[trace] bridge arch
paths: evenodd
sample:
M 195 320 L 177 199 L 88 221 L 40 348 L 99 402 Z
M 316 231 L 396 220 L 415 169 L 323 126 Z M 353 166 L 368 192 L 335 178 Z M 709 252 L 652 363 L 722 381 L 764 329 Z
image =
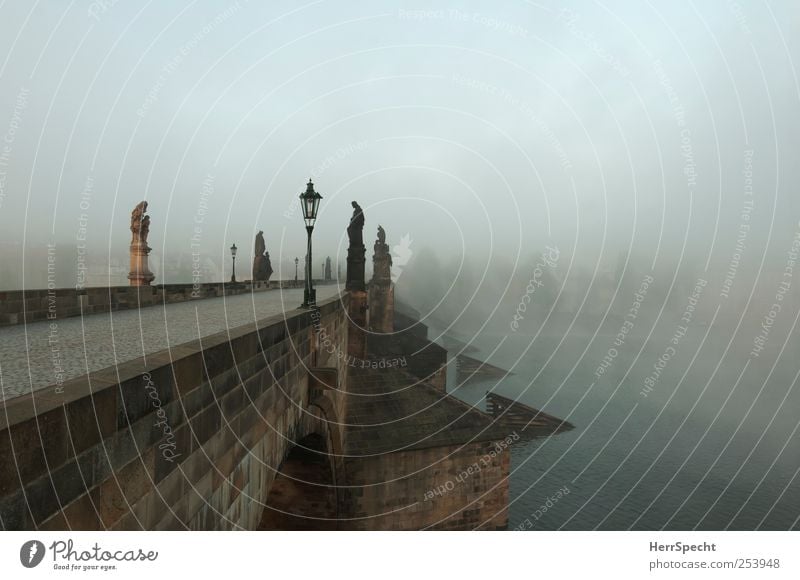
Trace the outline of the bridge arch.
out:
M 327 437 L 316 433 L 311 433 L 300 440 L 291 448 L 278 470 L 268 492 L 258 529 L 263 530 L 332 530 L 337 528 L 338 505 L 335 466 Z

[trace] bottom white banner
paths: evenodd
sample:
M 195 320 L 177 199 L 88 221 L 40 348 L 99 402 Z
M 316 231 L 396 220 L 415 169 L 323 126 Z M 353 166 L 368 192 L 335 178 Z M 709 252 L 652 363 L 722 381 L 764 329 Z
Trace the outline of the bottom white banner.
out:
M 262 577 L 346 579 L 407 578 L 411 573 L 424 578 L 465 577 L 495 579 L 557 575 L 564 578 L 577 578 L 579 574 L 618 578 L 800 578 L 798 534 L 789 532 L 533 532 L 527 533 L 407 532 L 4 532 L 0 546 L 0 578 L 68 577 L 73 578 L 166 578 L 168 574 L 202 574 L 202 578 L 257 574 Z

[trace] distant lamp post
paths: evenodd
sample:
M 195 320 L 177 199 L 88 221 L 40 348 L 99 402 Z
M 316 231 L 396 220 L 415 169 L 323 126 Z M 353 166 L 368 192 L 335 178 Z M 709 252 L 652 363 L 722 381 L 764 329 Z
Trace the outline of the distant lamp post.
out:
M 307 247 L 304 301 L 301 307 L 306 308 L 313 306 L 316 302 L 312 279 L 312 234 L 322 196 L 314 190 L 313 182 L 309 180 L 306 191 L 299 196 L 308 238 Z
M 235 270 L 235 261 L 237 250 L 235 243 L 231 246 L 230 250 L 232 257 L 232 270 L 231 283 L 236 283 Z
M 296 257 L 294 260 L 295 264 L 295 276 L 294 278 L 296 284 L 298 280 L 298 270 L 299 258 Z

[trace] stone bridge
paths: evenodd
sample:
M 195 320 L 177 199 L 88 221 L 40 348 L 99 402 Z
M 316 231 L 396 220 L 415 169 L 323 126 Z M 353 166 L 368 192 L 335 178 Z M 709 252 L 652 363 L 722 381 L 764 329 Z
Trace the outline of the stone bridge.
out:
M 55 384 L 17 385 L 13 374 L 4 374 L 4 390 L 13 393 L 2 405 L 0 417 L 0 523 L 4 529 L 92 530 L 103 529 L 504 529 L 507 524 L 509 438 L 488 417 L 444 393 L 447 352 L 426 340 L 422 324 L 394 331 L 392 292 L 343 291 L 329 286 L 330 295 L 311 310 L 296 309 L 296 294 L 277 313 L 265 316 L 255 308 L 252 319 L 231 328 L 227 316 L 217 332 L 200 332 L 191 340 L 168 340 L 161 350 L 87 366 Z M 203 325 L 202 309 L 192 304 L 190 327 Z M 143 307 L 128 313 L 144 316 L 160 306 Z M 115 350 L 113 341 L 83 349 Z M 71 319 L 89 325 L 100 314 Z M 233 297 L 253 301 L 255 293 Z M 297 290 L 274 290 L 276 296 Z

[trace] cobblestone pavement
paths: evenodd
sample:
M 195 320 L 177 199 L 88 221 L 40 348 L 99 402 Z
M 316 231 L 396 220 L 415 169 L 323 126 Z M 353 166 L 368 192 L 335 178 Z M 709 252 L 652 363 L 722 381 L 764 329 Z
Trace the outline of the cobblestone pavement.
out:
M 265 317 L 296 309 L 302 301 L 303 289 L 276 290 L 148 307 L 138 310 L 129 310 L 56 320 L 55 339 L 51 344 L 51 321 L 46 321 L 0 328 L 0 399 L 6 399 L 57 383 L 56 373 L 63 372 L 62 380 L 66 380 L 221 331 L 243 325 Z M 316 287 L 318 302 L 333 296 L 339 291 L 336 285 Z

